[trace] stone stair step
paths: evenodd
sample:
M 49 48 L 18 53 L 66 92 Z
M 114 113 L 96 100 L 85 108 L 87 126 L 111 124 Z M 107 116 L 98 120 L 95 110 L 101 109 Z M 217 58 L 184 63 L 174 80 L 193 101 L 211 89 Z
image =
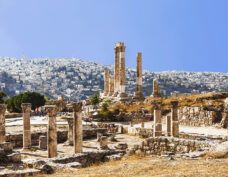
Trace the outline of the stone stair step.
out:
M 14 177 L 17 176 L 17 177 L 32 176 L 36 176 L 41 173 L 41 171 L 36 169 L 25 169 L 21 170 L 13 171 L 14 170 L 0 172 L 0 177 L 4 177 L 8 176 L 6 177 L 12 177 L 10 176 Z
M 11 152 L 13 153 L 7 155 L 8 161 L 11 162 L 21 162 L 21 156 L 20 152 L 16 151 Z
M 12 143 L 8 142 L 3 142 L 5 143 L 0 143 L 0 149 L 3 149 L 5 151 L 12 151 L 13 147 Z

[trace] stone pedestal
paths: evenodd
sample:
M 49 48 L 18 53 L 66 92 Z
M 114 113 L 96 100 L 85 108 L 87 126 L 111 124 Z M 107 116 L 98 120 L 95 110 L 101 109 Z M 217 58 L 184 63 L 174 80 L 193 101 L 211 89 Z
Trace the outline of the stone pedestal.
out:
M 177 111 L 178 109 L 178 101 L 171 101 L 171 135 L 174 137 L 179 137 L 179 124 Z
M 167 128 L 166 132 L 166 136 L 171 136 L 171 118 L 172 117 L 168 116 L 166 118 L 166 130 Z
M 138 101 L 144 101 L 145 99 L 145 98 L 142 92 L 142 54 L 139 52 L 137 55 L 137 66 L 136 81 L 136 91 L 134 95 L 133 100 Z
M 74 153 L 81 153 L 82 151 L 83 134 L 82 121 L 82 114 L 81 116 L 82 108 L 82 103 L 74 103 L 72 104 L 74 113 L 73 129 L 73 133 L 74 149 Z
M 30 148 L 31 146 L 31 129 L 30 120 L 31 104 L 29 103 L 22 103 L 21 108 L 22 106 L 23 118 L 23 148 L 26 149 Z
M 46 109 L 48 116 L 48 131 L 47 135 L 48 141 L 48 158 L 58 157 L 57 156 L 57 128 L 56 123 L 57 107 L 54 105 L 49 105 L 45 106 L 46 108 Z
M 5 141 L 5 136 L 6 132 L 5 131 L 5 114 L 7 106 L 7 105 L 4 104 L 0 104 L 0 143 L 6 142 Z
M 154 137 L 159 136 L 163 135 L 162 134 L 162 130 L 161 115 L 161 102 L 157 102 L 153 103 L 154 105 Z
M 47 137 L 45 136 L 40 136 L 39 139 L 39 148 L 42 149 L 46 150 L 47 148 Z
M 100 139 L 100 149 L 108 149 L 108 137 L 106 136 L 102 136 Z

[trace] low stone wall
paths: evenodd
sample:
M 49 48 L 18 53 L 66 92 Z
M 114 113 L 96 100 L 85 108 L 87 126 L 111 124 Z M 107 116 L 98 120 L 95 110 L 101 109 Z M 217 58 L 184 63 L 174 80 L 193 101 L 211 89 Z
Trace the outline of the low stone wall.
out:
M 152 154 L 157 155 L 168 154 L 185 153 L 202 150 L 209 149 L 210 146 L 211 148 L 211 144 L 210 143 L 206 141 L 188 140 L 179 138 L 167 137 L 153 137 L 145 140 L 139 145 L 135 145 L 133 149 L 132 147 L 129 151 L 130 154 L 141 154 L 148 155 Z
M 139 136 L 143 138 L 148 138 L 153 136 L 153 129 L 146 128 L 134 127 L 128 127 L 128 131 L 127 133 L 132 135 Z
M 210 126 L 212 125 L 214 121 L 213 121 L 217 116 L 216 112 L 212 111 L 207 111 L 200 107 L 182 107 L 178 109 L 178 113 L 179 121 L 180 125 L 193 126 Z
M 18 133 L 20 134 L 10 134 L 6 135 L 6 141 L 8 142 L 12 142 L 13 146 L 19 148 L 19 147 L 23 147 L 23 133 Z M 85 139 L 96 138 L 97 136 L 97 131 L 99 130 L 92 128 L 88 129 L 84 129 L 83 132 L 83 138 Z M 47 132 L 34 132 L 36 133 L 32 133 L 31 136 L 32 142 L 31 140 L 32 146 L 37 146 L 39 143 L 39 137 L 42 136 L 47 136 Z M 66 141 L 67 141 L 68 131 L 59 131 L 58 130 L 57 135 L 58 140 L 57 138 L 58 143 L 62 143 Z
M 97 126 L 95 127 L 100 128 L 106 128 L 107 129 L 107 133 L 114 133 L 118 132 L 118 127 L 120 126 L 113 124 L 115 123 L 102 123 L 101 122 L 97 123 Z

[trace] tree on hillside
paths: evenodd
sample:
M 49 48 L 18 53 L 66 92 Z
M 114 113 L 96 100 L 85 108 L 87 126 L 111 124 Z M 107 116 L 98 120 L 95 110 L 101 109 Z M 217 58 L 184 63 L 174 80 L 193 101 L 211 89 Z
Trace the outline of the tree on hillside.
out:
M 0 104 L 4 103 L 4 97 L 6 97 L 7 96 L 5 92 L 1 91 L 0 92 Z
M 96 94 L 90 97 L 90 103 L 96 108 L 98 107 L 96 106 L 100 103 L 100 99 L 98 94 Z

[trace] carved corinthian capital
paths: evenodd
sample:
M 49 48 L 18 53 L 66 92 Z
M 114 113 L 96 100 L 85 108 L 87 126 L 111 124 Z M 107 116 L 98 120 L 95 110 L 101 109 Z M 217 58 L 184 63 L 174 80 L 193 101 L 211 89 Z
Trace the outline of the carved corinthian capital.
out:
M 56 117 L 58 110 L 57 106 L 55 105 L 47 105 L 45 106 L 48 116 L 51 117 Z
M 25 113 L 30 113 L 31 109 L 31 105 L 32 107 L 31 103 L 22 103 L 21 106 L 22 108 L 22 112 Z

